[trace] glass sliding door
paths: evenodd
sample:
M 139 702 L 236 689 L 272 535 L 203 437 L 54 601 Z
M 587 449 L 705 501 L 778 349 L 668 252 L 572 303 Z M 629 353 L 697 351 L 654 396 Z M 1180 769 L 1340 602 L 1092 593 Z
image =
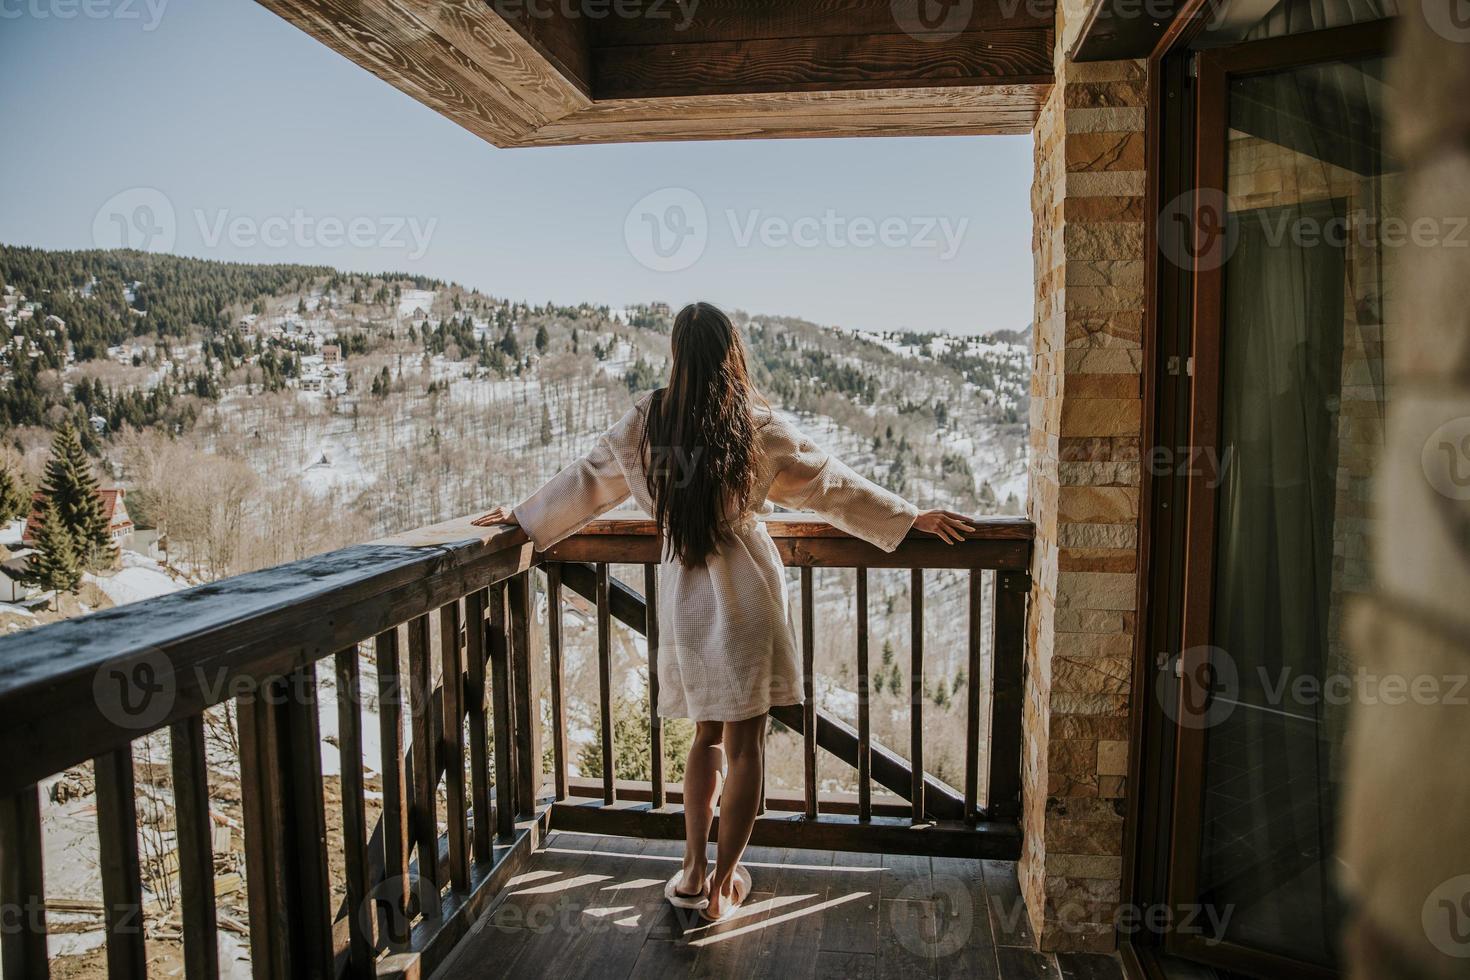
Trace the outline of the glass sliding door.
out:
M 1344 723 L 1351 708 L 1353 668 L 1343 637 L 1343 609 L 1350 595 L 1368 589 L 1368 493 L 1387 402 L 1382 356 L 1392 334 L 1390 266 L 1384 221 L 1393 216 L 1396 180 L 1382 145 L 1383 65 L 1372 30 L 1349 28 L 1207 50 L 1198 61 L 1197 224 L 1215 229 L 1216 241 L 1196 256 L 1190 451 L 1212 463 L 1188 482 L 1170 903 L 1203 911 L 1215 934 L 1171 934 L 1165 947 L 1195 960 L 1262 975 L 1332 975 L 1342 917 L 1334 855 Z

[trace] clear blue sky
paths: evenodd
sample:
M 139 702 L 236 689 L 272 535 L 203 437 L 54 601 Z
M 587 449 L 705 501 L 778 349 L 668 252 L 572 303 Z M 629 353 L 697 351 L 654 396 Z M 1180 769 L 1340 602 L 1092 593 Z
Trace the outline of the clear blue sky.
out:
M 0 167 L 0 241 L 59 249 L 118 245 L 122 220 L 132 235 L 168 228 L 149 243 L 182 254 L 247 261 L 306 261 L 365 271 L 403 270 L 466 283 L 499 295 L 536 301 L 626 303 L 655 298 L 675 304 L 699 298 L 755 312 L 785 313 L 852 327 L 984 331 L 1025 327 L 1032 310 L 1029 137 L 850 140 L 776 140 L 503 150 L 492 147 L 360 69 L 249 0 L 101 0 L 99 18 L 58 0 L 8 0 L 0 5 Z

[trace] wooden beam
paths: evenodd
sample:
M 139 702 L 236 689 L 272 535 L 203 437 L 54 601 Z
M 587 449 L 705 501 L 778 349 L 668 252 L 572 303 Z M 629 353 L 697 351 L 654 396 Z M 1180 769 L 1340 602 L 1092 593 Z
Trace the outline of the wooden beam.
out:
M 1030 0 L 1013 5 L 976 4 L 968 20 L 938 34 L 905 22 L 886 0 L 827 0 L 821 3 L 781 4 L 718 0 L 710 11 L 689 9 L 690 19 L 620 14 L 626 5 L 598 14 L 587 5 L 498 0 L 259 0 L 264 6 L 415 99 L 499 147 L 664 140 L 1015 133 L 1029 132 L 1050 87 L 1053 35 L 1050 0 Z
M 1050 83 L 992 85 L 969 88 L 939 87 L 836 92 L 809 92 L 599 100 L 538 129 L 521 141 L 520 146 L 546 146 L 659 141 L 1016 134 L 1030 133 L 1051 87 Z
M 914 10 L 892 0 L 808 0 L 799 4 L 780 0 L 704 0 L 679 6 L 667 0 L 622 0 L 623 16 L 599 18 L 592 23 L 591 39 L 596 48 L 627 45 L 688 44 L 707 42 L 877 35 L 912 29 L 920 37 L 926 33 Z M 1051 28 L 1055 15 L 1052 0 L 1020 0 L 1014 3 L 987 2 L 951 6 L 940 26 L 945 34 L 1004 28 Z
M 979 823 L 973 826 L 951 821 L 915 826 L 906 818 L 874 817 L 870 822 L 859 822 L 856 817 L 830 815 L 809 821 L 802 813 L 769 812 L 756 820 L 750 843 L 758 846 L 789 847 L 882 853 L 922 854 L 1016 861 L 1020 854 L 1021 833 L 1015 823 Z M 683 839 L 685 831 L 682 807 L 669 807 L 657 812 L 646 803 L 625 803 L 608 807 L 595 802 L 553 802 L 550 811 L 551 830 L 663 839 Z M 718 816 L 712 827 L 712 838 L 718 829 Z
M 890 554 L 809 515 L 777 515 L 763 521 L 786 565 L 801 567 L 973 568 L 1028 569 L 1034 524 L 1023 518 L 977 518 L 976 527 L 962 544 L 949 545 L 932 536 L 914 531 Z M 655 523 L 640 515 L 598 520 L 543 554 L 544 560 L 575 562 L 656 563 L 661 559 Z M 575 589 L 586 580 L 574 571 L 579 583 L 565 583 Z M 641 605 L 641 597 L 629 592 Z M 613 595 L 615 611 L 619 599 Z
M 899 33 L 865 36 L 790 38 L 604 48 L 593 53 L 597 98 L 673 98 L 691 96 L 850 91 L 1001 84 L 1048 83 L 1052 77 L 1051 32 L 1033 29 L 985 31 L 932 40 Z
M 587 104 L 589 100 L 579 79 L 560 70 L 548 60 L 549 49 L 526 24 L 515 25 L 495 13 L 484 0 L 259 0 L 263 5 L 345 57 L 478 136 L 498 146 L 511 146 L 540 126 Z

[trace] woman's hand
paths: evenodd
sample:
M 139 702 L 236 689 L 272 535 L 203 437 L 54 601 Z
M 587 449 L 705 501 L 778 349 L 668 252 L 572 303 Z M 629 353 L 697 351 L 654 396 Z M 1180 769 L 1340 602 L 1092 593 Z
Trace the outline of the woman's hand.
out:
M 964 540 L 965 534 L 976 530 L 964 515 L 944 510 L 929 510 L 920 513 L 912 526 L 921 531 L 938 536 L 947 543 L 951 544 Z
M 473 520 L 472 525 L 480 527 L 487 527 L 499 525 L 505 525 L 518 526 L 518 522 L 512 511 L 504 507 L 496 507 L 495 509 L 484 515 Z

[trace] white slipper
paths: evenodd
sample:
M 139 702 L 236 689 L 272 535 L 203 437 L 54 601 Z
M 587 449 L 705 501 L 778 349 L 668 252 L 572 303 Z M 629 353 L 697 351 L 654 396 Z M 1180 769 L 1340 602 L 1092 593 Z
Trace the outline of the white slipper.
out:
M 733 877 L 735 898 L 720 916 L 715 917 L 708 914 L 708 897 L 699 909 L 701 919 L 709 923 L 717 923 L 729 919 L 739 911 L 752 892 L 753 882 L 748 869 L 742 865 L 737 865 Z M 711 893 L 712 872 L 706 882 L 705 889 L 706 897 Z
M 709 904 L 708 883 L 707 877 L 703 889 L 698 895 L 686 895 L 678 892 L 677 887 L 683 876 L 682 869 L 674 874 L 667 882 L 664 891 L 665 898 L 675 907 L 683 909 L 698 910 L 704 909 Z

